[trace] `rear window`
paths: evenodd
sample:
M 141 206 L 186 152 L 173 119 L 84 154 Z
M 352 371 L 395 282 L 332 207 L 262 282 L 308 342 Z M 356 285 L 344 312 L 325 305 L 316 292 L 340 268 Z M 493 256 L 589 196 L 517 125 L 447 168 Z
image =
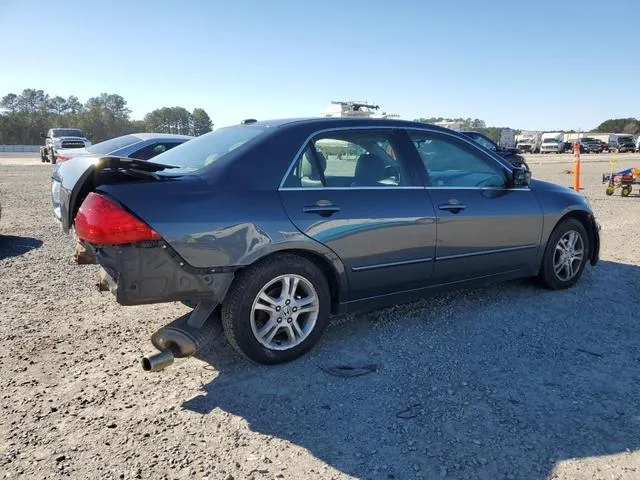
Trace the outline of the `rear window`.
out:
M 125 147 L 141 141 L 141 139 L 133 135 L 127 135 L 118 137 L 98 143 L 87 148 L 87 151 L 93 154 L 104 155 L 108 154 Z
M 163 173 L 174 174 L 182 174 L 199 170 L 216 162 L 238 148 L 265 133 L 268 127 L 257 125 L 241 125 L 222 128 L 195 138 L 153 158 L 154 163 L 176 166 L 180 167 Z

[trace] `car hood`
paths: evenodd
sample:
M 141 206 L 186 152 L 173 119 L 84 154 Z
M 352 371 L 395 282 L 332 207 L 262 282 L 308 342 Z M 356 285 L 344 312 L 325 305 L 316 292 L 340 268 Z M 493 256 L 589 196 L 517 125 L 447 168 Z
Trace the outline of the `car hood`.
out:
M 511 155 L 515 155 L 519 153 L 519 149 L 517 148 L 500 148 L 497 153 Z
M 53 140 L 56 141 L 69 141 L 67 140 L 79 141 L 88 142 L 88 139 L 85 137 L 69 136 L 65 136 L 63 137 L 54 137 Z
M 537 193 L 558 194 L 566 196 L 567 198 L 580 203 L 586 204 L 586 200 L 584 196 L 570 188 L 554 183 L 536 179 L 530 179 L 530 189 Z

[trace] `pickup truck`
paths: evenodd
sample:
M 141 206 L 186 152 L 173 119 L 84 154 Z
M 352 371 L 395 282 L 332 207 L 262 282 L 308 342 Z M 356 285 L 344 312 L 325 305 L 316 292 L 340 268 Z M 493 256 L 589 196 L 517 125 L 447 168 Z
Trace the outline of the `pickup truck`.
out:
M 45 145 L 40 147 L 40 154 L 41 162 L 45 162 L 56 163 L 56 151 L 62 149 L 81 149 L 91 146 L 91 143 L 81 129 L 67 128 L 50 128 L 47 133 L 42 133 L 41 137 L 45 139 Z

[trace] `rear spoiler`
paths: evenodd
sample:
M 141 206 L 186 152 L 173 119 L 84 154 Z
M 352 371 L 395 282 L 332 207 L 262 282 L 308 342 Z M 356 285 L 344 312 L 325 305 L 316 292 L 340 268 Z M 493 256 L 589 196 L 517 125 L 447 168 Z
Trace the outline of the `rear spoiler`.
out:
M 98 157 L 95 163 L 97 170 L 111 169 L 116 170 L 125 170 L 132 169 L 150 172 L 154 172 L 167 169 L 180 168 L 173 165 L 168 165 L 126 157 L 114 156 L 104 156 L 102 157 Z

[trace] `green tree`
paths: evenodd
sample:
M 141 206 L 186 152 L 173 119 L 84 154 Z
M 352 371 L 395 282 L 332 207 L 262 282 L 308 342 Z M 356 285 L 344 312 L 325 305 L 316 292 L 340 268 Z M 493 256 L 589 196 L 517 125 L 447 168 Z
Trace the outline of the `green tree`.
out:
M 0 107 L 8 110 L 10 114 L 15 114 L 19 106 L 19 96 L 13 93 L 8 93 L 10 94 L 5 95 L 0 102 Z
M 208 132 L 212 131 L 213 124 L 209 116 L 204 109 L 199 108 L 195 108 L 191 115 L 192 119 L 191 130 L 190 134 L 194 136 L 198 136 Z
M 182 134 L 188 135 L 191 131 L 192 125 L 192 116 L 184 107 L 164 107 L 159 109 L 154 110 L 146 115 L 144 120 L 149 130 L 155 132 L 161 133 Z
M 599 126 L 592 130 L 592 132 L 609 133 L 620 133 L 622 132 L 635 134 L 640 132 L 640 121 L 634 118 L 621 118 L 619 119 L 610 119 L 603 122 Z
M 57 96 L 50 99 L 49 103 L 49 107 L 52 112 L 56 115 L 60 116 L 64 114 L 68 108 L 66 100 L 63 97 Z

